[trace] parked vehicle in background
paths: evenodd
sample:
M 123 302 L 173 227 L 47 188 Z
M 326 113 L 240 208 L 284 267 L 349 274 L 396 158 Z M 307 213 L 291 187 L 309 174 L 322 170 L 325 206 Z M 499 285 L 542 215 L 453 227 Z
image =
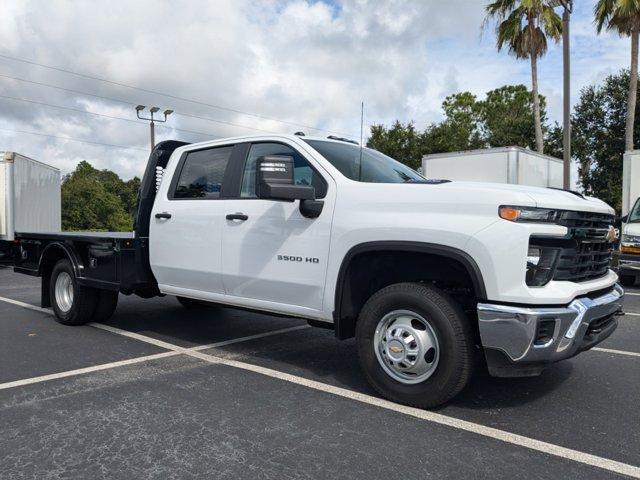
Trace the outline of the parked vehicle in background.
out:
M 557 158 L 541 154 L 528 149 L 514 146 L 425 155 L 422 161 L 422 173 L 429 178 L 438 178 L 459 181 L 469 181 L 503 183 L 544 187 L 563 188 L 563 160 Z
M 616 330 L 623 294 L 609 263 L 614 238 L 613 209 L 597 199 L 555 189 L 472 182 L 432 181 L 379 152 L 342 140 L 283 135 L 265 135 L 225 139 L 197 144 L 163 141 L 152 152 L 142 181 L 134 232 L 108 233 L 17 233 L 15 271 L 42 277 L 42 307 L 52 306 L 58 321 L 69 326 L 104 320 L 113 313 L 120 293 L 142 296 L 175 295 L 187 309 L 214 303 L 308 319 L 312 324 L 332 328 L 340 340 L 355 336 L 360 364 L 369 383 L 388 399 L 420 407 L 432 407 L 450 400 L 464 388 L 482 354 L 493 376 L 527 376 L 540 374 L 546 366 L 595 346 Z
M 619 265 L 619 274 L 621 283 L 626 286 L 633 286 L 640 275 L 640 198 L 637 198 L 628 214 L 622 217 L 622 223 L 620 244 Z
M 622 214 L 623 216 L 628 214 L 633 206 L 637 198 L 640 197 L 640 149 L 624 152 L 623 161 L 622 203 Z

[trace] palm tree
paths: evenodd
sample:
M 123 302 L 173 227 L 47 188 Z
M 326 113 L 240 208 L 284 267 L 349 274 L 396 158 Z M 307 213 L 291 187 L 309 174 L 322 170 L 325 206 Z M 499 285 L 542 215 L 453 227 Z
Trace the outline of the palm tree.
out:
M 633 135 L 636 105 L 638 77 L 638 50 L 640 26 L 640 0 L 598 0 L 594 9 L 595 21 L 598 33 L 604 29 L 618 31 L 620 36 L 629 36 L 631 40 L 631 60 L 630 81 L 628 89 L 625 137 L 625 150 L 634 150 L 634 142 Z
M 542 154 L 544 148 L 538 86 L 538 74 L 537 70 L 538 58 L 542 57 L 547 51 L 547 36 L 557 42 L 560 38 L 562 33 L 562 19 L 554 10 L 549 0 L 496 0 L 486 6 L 487 17 L 486 21 L 496 20 L 497 48 L 499 52 L 506 47 L 508 51 L 519 59 L 529 59 L 531 64 L 532 86 L 536 146 L 536 150 Z

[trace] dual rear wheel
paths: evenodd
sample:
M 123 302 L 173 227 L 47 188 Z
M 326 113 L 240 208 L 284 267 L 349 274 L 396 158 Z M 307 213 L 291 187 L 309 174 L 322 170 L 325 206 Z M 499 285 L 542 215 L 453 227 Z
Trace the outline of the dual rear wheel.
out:
M 91 321 L 98 322 L 104 321 L 111 317 L 116 308 L 118 299 L 118 291 L 96 289 L 78 284 L 71 262 L 65 258 L 56 263 L 51 273 L 49 288 L 49 294 L 52 306 L 57 320 L 64 325 L 81 325 Z

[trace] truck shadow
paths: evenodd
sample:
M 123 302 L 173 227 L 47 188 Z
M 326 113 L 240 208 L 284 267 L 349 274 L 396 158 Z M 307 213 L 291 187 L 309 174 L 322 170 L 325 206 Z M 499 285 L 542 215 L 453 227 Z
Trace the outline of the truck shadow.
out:
M 251 363 L 363 393 L 378 396 L 376 392 L 369 386 L 360 369 L 354 340 L 338 341 L 331 330 L 306 328 L 304 329 L 223 346 L 205 352 Z M 152 302 L 122 301 L 117 313 L 108 324 L 182 346 L 192 346 L 208 344 L 306 324 L 303 319 L 285 318 L 215 306 L 193 310 L 187 310 L 180 306 L 174 298 L 166 297 Z M 469 384 L 456 398 L 440 410 L 451 408 L 480 410 L 515 407 L 531 403 L 557 389 L 571 376 L 573 366 L 571 360 L 550 366 L 540 377 L 517 378 L 496 378 L 489 375 L 485 365 L 480 361 Z
M 145 335 L 184 347 L 193 347 L 271 331 L 294 326 L 307 324 L 304 320 L 289 318 L 280 318 L 258 313 L 249 313 L 234 309 L 215 306 L 192 309 L 186 309 L 180 305 L 175 298 L 170 296 L 148 300 L 143 300 L 136 297 L 125 297 L 121 295 L 118 307 L 113 317 L 104 323 L 119 328 Z
M 484 363 L 480 363 L 476 369 L 472 378 L 466 388 L 451 402 L 446 406 L 453 406 L 465 409 L 480 409 L 485 410 L 490 409 L 521 406 L 535 401 L 547 395 L 561 386 L 571 375 L 573 370 L 572 361 L 565 361 L 548 367 L 540 376 L 519 378 L 497 378 L 490 375 Z

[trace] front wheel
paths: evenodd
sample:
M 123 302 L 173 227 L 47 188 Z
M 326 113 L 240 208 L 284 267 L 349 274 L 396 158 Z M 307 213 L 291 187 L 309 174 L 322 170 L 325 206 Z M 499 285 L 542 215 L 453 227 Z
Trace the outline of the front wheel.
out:
M 373 387 L 385 397 L 397 402 L 421 408 L 430 408 L 443 404 L 459 393 L 469 381 L 473 367 L 474 345 L 472 328 L 461 308 L 447 294 L 432 286 L 416 283 L 401 283 L 389 286 L 379 291 L 368 300 L 360 313 L 356 327 L 356 338 L 359 360 L 366 377 Z

